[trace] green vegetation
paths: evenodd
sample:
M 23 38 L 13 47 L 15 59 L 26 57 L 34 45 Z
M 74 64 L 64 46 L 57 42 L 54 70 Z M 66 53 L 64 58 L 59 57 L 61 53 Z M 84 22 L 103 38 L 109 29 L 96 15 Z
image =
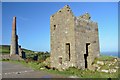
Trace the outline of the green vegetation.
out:
M 10 52 L 10 48 L 9 45 L 0 45 L 0 53 L 8 54 Z
M 93 63 L 97 63 L 97 61 L 110 61 L 114 59 L 115 58 L 117 57 L 103 55 L 100 55 L 100 57 L 95 59 Z
M 27 52 L 26 57 L 29 61 L 33 61 L 42 62 L 46 60 L 46 58 L 50 56 L 50 53 L 48 52 L 38 52 L 34 53 L 28 53 Z
M 1 61 L 8 61 L 25 65 L 25 66 L 33 68 L 35 70 L 40 70 L 55 74 L 59 74 L 67 77 L 68 76 L 76 76 L 82 78 L 117 78 L 118 76 L 119 73 L 120 75 L 120 70 L 118 73 L 118 71 L 115 73 L 108 73 L 95 71 L 85 70 L 75 69 L 77 68 L 72 67 L 66 70 L 62 71 L 58 71 L 57 69 L 53 70 L 54 69 L 49 69 L 46 67 L 50 67 L 50 53 L 48 52 L 36 52 L 29 50 L 25 49 L 21 49 L 26 53 L 26 58 L 28 58 L 24 61 L 12 61 L 8 59 L 4 59 Z M 96 64 L 98 60 L 99 61 L 106 61 L 106 65 L 105 63 L 102 67 L 101 65 L 101 69 L 108 69 L 113 68 L 118 65 L 117 64 L 116 62 L 115 65 L 112 65 L 108 66 L 108 64 L 110 64 L 113 60 L 116 57 L 102 55 L 98 58 L 97 57 L 93 63 L 94 64 Z M 10 46 L 8 45 L 2 45 L 4 46 L 0 46 L 0 51 L 5 54 L 8 54 L 10 51 Z M 37 60 L 34 60 L 35 56 L 37 56 Z
M 34 52 L 34 51 L 22 48 L 23 51 L 27 54 L 33 54 Z
M 9 54 L 10 52 L 10 45 L 0 45 L 0 53 L 5 54 Z M 34 54 L 34 51 L 22 48 L 23 51 L 27 54 Z
M 37 61 L 30 61 L 27 63 L 24 61 L 10 61 L 12 62 L 19 63 L 32 68 L 35 70 L 40 70 L 48 72 L 48 73 L 59 74 L 67 77 L 68 76 L 76 76 L 82 78 L 118 78 L 118 71 L 115 73 L 108 73 L 95 71 L 87 70 L 75 69 L 77 68 L 72 67 L 68 69 L 63 71 L 58 71 L 56 68 L 55 70 L 46 68 L 45 66 L 47 66 L 44 62 L 46 61 L 41 62 Z M 104 56 L 99 57 L 101 58 L 96 59 L 96 60 L 100 59 L 98 60 L 111 60 L 115 57 Z M 110 68 L 106 65 L 104 65 L 104 69 L 106 67 Z M 49 58 L 48 56 L 47 59 Z M 120 72 L 119 73 L 120 75 Z
M 118 74 L 120 74 L 120 71 L 118 71 L 114 73 L 108 73 L 95 71 L 87 70 L 85 70 L 77 69 L 73 67 L 71 68 L 70 68 L 64 71 L 53 70 L 49 69 L 51 70 L 47 70 L 47 72 L 51 72 L 57 74 L 70 75 L 77 76 L 81 78 L 118 78 L 119 77 Z M 111 60 L 112 62 L 115 57 L 101 55 L 100 57 L 95 59 L 95 62 L 99 61 L 97 60 L 101 61 L 105 61 L 109 62 L 105 64 L 100 68 L 103 69 L 110 69 L 116 67 L 114 66 L 118 66 L 116 62 L 115 65 L 108 66 L 109 63 L 111 63 Z
M 117 78 L 118 77 L 118 73 L 117 72 L 113 74 L 109 73 L 99 72 L 97 71 L 83 70 L 78 69 L 74 68 L 70 68 L 64 71 L 61 71 L 49 69 L 43 67 L 46 65 L 44 63 L 32 62 L 26 63 L 23 61 L 12 61 L 10 62 L 19 63 L 25 65 L 25 66 L 33 68 L 35 70 L 40 70 L 42 69 L 40 68 L 44 68 L 43 70 L 41 71 L 44 71 L 55 74 L 60 74 L 67 77 L 68 76 L 77 76 L 81 78 Z
M 109 60 L 107 61 L 114 59 L 112 58 L 116 58 L 112 56 L 100 55 L 101 57 L 98 58 L 98 60 L 103 60 L 101 61 L 107 60 Z
M 95 71 L 86 70 L 82 70 L 74 68 L 70 68 L 66 70 L 61 72 L 57 71 L 54 72 L 57 73 L 58 73 L 66 75 L 70 75 L 77 76 L 81 78 L 110 78 L 108 77 L 113 78 L 117 78 L 118 76 L 118 74 L 117 73 L 113 74 L 101 72 Z

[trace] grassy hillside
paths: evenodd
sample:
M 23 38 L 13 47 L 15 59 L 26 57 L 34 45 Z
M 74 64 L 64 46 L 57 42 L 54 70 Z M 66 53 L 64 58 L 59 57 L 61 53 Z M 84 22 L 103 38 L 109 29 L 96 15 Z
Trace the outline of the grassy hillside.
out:
M 10 52 L 10 45 L 0 45 L 0 53 L 5 54 L 9 54 Z M 33 53 L 35 52 L 27 49 L 22 48 L 23 51 L 27 53 Z
M 0 45 L 0 53 L 9 54 L 10 50 L 10 46 L 8 45 Z

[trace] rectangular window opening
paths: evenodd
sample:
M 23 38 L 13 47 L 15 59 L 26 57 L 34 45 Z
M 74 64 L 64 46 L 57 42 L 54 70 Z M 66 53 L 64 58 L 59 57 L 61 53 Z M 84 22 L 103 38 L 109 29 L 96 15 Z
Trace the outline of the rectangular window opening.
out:
M 70 43 L 66 43 L 66 57 L 67 61 L 70 61 L 71 56 L 70 53 Z
M 59 57 L 59 63 L 62 64 L 62 57 Z
M 54 25 L 54 31 L 56 29 L 56 25 Z

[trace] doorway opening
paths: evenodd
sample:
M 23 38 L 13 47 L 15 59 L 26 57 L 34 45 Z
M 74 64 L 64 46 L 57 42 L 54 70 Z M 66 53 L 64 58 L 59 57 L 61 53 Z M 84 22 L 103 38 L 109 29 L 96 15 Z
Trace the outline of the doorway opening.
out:
M 85 64 L 85 68 L 88 68 L 87 60 L 89 49 L 89 47 L 90 43 L 86 43 L 86 54 L 84 54 Z
M 70 43 L 66 43 L 66 57 L 67 61 L 70 61 L 70 56 L 71 58 L 70 51 Z

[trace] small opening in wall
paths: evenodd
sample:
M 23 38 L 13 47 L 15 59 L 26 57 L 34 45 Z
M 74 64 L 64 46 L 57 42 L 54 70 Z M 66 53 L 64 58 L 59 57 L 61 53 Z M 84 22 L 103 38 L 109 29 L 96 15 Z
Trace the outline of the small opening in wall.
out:
M 62 10 L 58 11 L 61 12 L 61 11 Z
M 56 25 L 54 25 L 54 31 L 56 29 Z
M 93 43 L 96 43 L 96 41 L 93 41 Z
M 66 10 L 69 12 L 71 10 Z
M 66 43 L 66 57 L 67 61 L 70 61 L 71 56 L 70 51 L 70 43 Z
M 54 15 L 51 16 L 54 17 Z
M 91 19 L 91 17 L 88 18 Z
M 95 31 L 98 31 L 98 28 L 96 28 Z
M 62 57 L 59 57 L 59 63 L 62 64 Z

